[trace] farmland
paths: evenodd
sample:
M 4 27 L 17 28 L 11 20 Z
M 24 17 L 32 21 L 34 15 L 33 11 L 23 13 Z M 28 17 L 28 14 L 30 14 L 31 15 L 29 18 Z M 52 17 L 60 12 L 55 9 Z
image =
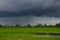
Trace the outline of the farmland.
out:
M 40 27 L 42 28 L 38 27 L 36 28 L 0 28 L 0 40 L 60 40 L 60 36 L 50 36 L 46 35 L 42 36 L 36 35 L 36 33 L 60 33 L 60 28 L 56 27 L 48 27 L 50 28 L 46 27 Z

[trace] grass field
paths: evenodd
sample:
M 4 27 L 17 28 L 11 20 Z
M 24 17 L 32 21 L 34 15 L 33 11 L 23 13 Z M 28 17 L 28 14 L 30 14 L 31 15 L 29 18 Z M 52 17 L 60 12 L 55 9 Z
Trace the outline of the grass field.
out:
M 51 35 L 51 37 L 47 35 L 42 36 L 36 35 L 34 34 L 37 33 L 60 33 L 60 28 L 56 28 L 58 27 L 54 28 L 48 27 L 50 28 L 43 27 L 45 28 L 0 28 L 0 40 L 60 40 L 60 36 L 52 37 Z

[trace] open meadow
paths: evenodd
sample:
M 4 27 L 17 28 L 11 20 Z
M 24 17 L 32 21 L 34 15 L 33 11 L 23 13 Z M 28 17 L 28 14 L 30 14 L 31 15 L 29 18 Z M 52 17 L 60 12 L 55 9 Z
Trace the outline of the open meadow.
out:
M 55 36 L 43 35 L 35 35 L 38 33 L 48 33 L 46 34 L 51 33 L 60 33 L 60 28 L 56 27 L 55 28 L 53 27 L 45 28 L 47 27 L 40 27 L 42 28 L 36 27 L 38 28 L 0 28 L 0 40 L 60 40 L 60 36 Z

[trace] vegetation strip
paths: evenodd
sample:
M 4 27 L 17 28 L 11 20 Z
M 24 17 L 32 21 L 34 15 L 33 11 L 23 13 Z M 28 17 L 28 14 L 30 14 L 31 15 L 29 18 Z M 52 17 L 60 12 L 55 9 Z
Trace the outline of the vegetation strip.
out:
M 35 33 L 38 35 L 47 35 L 56 36 L 60 36 L 60 33 Z

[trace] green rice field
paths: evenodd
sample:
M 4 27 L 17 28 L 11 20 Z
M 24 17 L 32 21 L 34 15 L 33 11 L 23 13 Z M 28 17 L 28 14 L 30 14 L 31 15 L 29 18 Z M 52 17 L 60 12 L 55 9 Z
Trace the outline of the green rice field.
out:
M 55 36 L 43 35 L 37 35 L 34 33 L 60 33 L 60 28 L 54 27 L 56 28 L 52 27 L 54 28 L 51 27 L 47 28 L 45 27 L 41 27 L 43 28 L 0 28 L 0 40 L 60 40 L 60 36 Z

